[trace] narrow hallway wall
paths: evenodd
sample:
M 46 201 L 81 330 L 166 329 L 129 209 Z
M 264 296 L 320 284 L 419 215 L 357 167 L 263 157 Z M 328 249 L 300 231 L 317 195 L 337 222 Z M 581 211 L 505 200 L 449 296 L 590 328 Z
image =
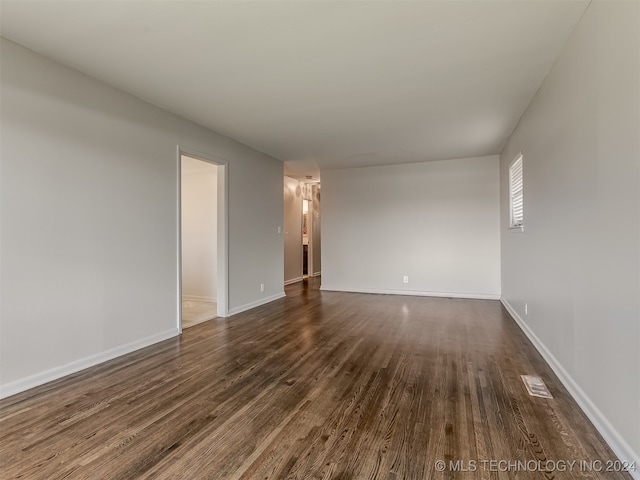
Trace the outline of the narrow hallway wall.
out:
M 216 165 L 182 155 L 181 173 L 182 221 L 182 300 L 192 300 L 210 302 L 217 302 L 217 169 Z

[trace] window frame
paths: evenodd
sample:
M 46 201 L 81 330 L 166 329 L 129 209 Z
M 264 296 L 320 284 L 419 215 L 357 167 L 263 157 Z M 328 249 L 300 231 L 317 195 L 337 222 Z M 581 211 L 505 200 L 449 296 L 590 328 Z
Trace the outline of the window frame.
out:
M 509 229 L 515 231 L 524 231 L 524 168 L 523 153 L 519 152 L 516 156 L 510 163 L 508 169 L 509 219 Z M 519 203 L 520 215 L 516 212 Z M 517 181 L 514 181 L 514 176 L 518 176 Z

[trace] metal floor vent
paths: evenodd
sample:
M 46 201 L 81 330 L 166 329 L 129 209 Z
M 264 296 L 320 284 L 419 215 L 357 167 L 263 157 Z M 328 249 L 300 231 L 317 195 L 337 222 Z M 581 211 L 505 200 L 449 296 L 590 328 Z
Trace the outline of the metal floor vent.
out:
M 531 375 L 520 375 L 530 396 L 545 398 L 553 398 L 543 380 L 539 377 Z

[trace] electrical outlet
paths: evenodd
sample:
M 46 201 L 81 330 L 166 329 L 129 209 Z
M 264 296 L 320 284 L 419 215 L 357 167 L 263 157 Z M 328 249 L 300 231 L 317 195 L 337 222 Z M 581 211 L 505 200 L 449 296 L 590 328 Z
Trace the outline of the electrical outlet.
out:
M 279 225 L 277 228 L 277 233 L 280 234 L 281 232 L 281 228 Z
M 409 278 L 408 276 L 404 276 L 403 279 L 403 283 L 407 284 L 409 282 Z
M 524 311 L 525 315 L 528 315 L 528 305 L 526 302 L 524 305 Z
M 261 283 L 260 286 L 260 291 L 263 292 L 265 291 L 265 287 L 264 283 Z

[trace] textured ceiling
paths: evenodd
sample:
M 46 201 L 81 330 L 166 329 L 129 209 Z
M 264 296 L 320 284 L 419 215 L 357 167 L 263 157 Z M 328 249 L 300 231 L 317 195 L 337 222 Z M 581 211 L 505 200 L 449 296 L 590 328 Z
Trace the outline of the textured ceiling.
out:
M 589 3 L 585 1 L 349 1 L 251 2 L 229 1 L 1 1 L 0 29 L 2 36 L 175 113 L 281 159 L 297 177 L 316 169 L 414 162 L 498 154 Z

